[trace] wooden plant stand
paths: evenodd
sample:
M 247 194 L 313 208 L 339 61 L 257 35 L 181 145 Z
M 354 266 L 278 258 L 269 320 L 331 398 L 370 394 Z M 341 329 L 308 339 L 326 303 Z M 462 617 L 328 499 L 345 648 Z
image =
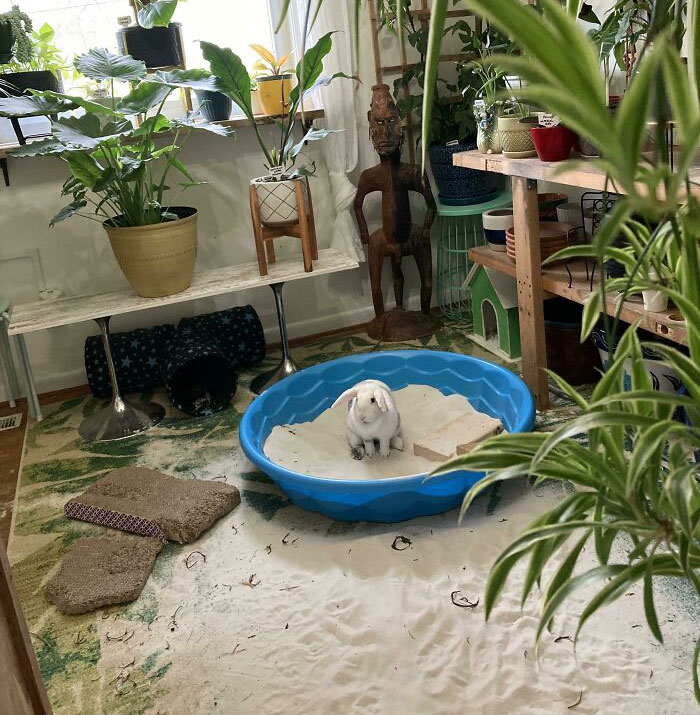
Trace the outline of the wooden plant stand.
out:
M 252 183 L 249 187 L 251 213 L 256 246 L 257 257 L 260 276 L 266 276 L 268 272 L 268 263 L 275 263 L 276 259 L 273 239 L 285 236 L 300 238 L 305 272 L 313 272 L 313 261 L 318 259 L 318 252 L 313 207 L 308 179 L 296 182 L 295 193 L 298 216 L 298 221 L 283 224 L 265 225 L 261 219 L 259 203 L 256 188 Z

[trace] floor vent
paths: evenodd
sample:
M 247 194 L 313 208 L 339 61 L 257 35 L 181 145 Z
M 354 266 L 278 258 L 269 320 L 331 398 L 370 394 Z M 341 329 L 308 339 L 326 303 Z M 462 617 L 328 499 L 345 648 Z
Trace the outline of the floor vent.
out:
M 16 428 L 20 426 L 22 417 L 22 413 L 18 413 L 3 417 L 0 417 L 0 431 L 2 431 Z

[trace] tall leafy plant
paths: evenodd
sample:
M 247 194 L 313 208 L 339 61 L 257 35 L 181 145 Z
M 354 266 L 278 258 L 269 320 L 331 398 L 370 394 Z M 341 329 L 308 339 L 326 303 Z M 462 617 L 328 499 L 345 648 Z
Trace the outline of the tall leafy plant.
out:
M 338 78 L 351 78 L 342 71 L 328 77 L 323 77 L 323 60 L 332 49 L 332 32 L 321 37 L 315 45 L 308 49 L 296 67 L 297 85 L 291 90 L 285 114 L 273 120 L 278 132 L 278 141 L 269 143 L 263 138 L 253 113 L 251 98 L 252 82 L 247 70 L 239 56 L 229 49 L 207 42 L 200 43 L 204 57 L 209 63 L 212 74 L 216 80 L 218 90 L 230 98 L 241 110 L 252 126 L 264 157 L 265 167 L 272 172 L 277 168 L 282 172 L 280 178 L 294 178 L 298 176 L 314 174 L 315 168 L 312 162 L 296 166 L 298 158 L 306 143 L 323 139 L 333 130 L 311 128 L 300 141 L 295 141 L 295 130 L 299 121 L 299 110 L 304 97 L 316 88 L 328 84 Z
M 145 64 L 129 56 L 115 55 L 104 49 L 95 49 L 75 59 L 76 68 L 85 76 L 96 81 L 106 82 L 111 88 L 111 99 L 104 105 L 75 96 L 47 91 L 14 98 L 0 99 L 0 117 L 43 116 L 51 117 L 51 136 L 14 150 L 14 156 L 56 156 L 67 165 L 71 176 L 63 185 L 62 194 L 71 200 L 51 221 L 51 225 L 75 215 L 121 227 L 150 225 L 178 218 L 169 209 L 178 197 L 166 198 L 168 191 L 176 186 L 181 190 L 199 184 L 179 158 L 183 138 L 193 130 L 205 130 L 224 136 L 232 134 L 228 128 L 199 121 L 192 115 L 177 119 L 167 119 L 163 113 L 164 105 L 172 93 L 183 88 L 215 90 L 216 84 L 207 71 L 199 69 L 159 72 L 146 76 Z M 114 82 L 132 83 L 132 90 L 120 100 L 115 97 Z M 140 125 L 135 120 L 135 115 L 148 115 Z M 73 114 L 71 110 L 81 110 L 83 114 Z
M 653 346 L 683 379 L 687 395 L 653 392 L 642 358 L 642 346 L 634 330 L 628 330 L 615 349 L 613 360 L 588 400 L 559 378 L 552 376 L 580 409 L 581 416 L 550 434 L 508 435 L 486 441 L 477 451 L 446 464 L 440 471 L 468 468 L 488 473 L 466 496 L 463 512 L 479 493 L 497 481 L 531 475 L 539 479 L 570 481 L 582 488 L 543 516 L 501 554 L 491 570 L 485 596 L 486 614 L 490 615 L 514 566 L 523 559 L 528 562 L 523 589 L 524 601 L 556 552 L 565 554 L 543 591 L 538 640 L 566 598 L 585 585 L 602 584 L 580 614 L 579 630 L 594 613 L 642 581 L 647 624 L 658 641 L 663 637 L 654 602 L 654 581 L 657 576 L 682 577 L 700 595 L 700 493 L 695 452 L 700 446 L 700 287 L 700 204 L 690 171 L 700 144 L 700 48 L 697 43 L 700 13 L 697 0 L 655 3 L 648 33 L 651 42 L 643 48 L 637 70 L 614 118 L 607 109 L 606 83 L 599 70 L 599 46 L 576 24 L 581 2 L 569 2 L 566 10 L 551 0 L 540 0 L 541 19 L 513 0 L 466 0 L 466 5 L 501 28 L 522 47 L 523 56 L 497 57 L 493 60 L 528 80 L 519 98 L 550 108 L 568 125 L 601 148 L 602 159 L 596 162 L 622 196 L 601 226 L 591 246 L 571 247 L 551 259 L 587 255 L 601 263 L 613 257 L 625 265 L 627 275 L 615 283 L 603 277 L 584 307 L 582 336 L 586 337 L 603 312 L 617 316 L 610 292 L 635 286 L 660 288 L 673 300 L 686 321 L 688 354 L 669 346 Z M 446 0 L 435 0 L 429 64 L 438 51 Z M 669 284 L 655 286 L 644 272 L 649 262 L 671 267 Z M 598 565 L 580 573 L 576 567 L 582 549 L 592 540 Z M 678 142 L 673 163 L 664 125 L 669 117 L 674 120 Z M 649 120 L 655 120 L 657 139 L 652 156 L 643 155 Z M 687 69 L 680 55 L 685 16 L 689 30 Z M 631 250 L 622 251 L 613 245 L 621 232 L 633 239 Z M 625 558 L 613 557 L 616 539 L 632 544 Z M 695 695 L 700 700 L 697 670 L 700 648 L 698 640 L 693 665 Z M 685 409 L 686 420 L 672 419 L 678 407 Z

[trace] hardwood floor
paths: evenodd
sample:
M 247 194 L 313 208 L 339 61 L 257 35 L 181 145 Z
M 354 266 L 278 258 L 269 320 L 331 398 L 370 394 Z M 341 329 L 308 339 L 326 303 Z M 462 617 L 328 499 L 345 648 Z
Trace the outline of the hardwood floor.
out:
M 7 545 L 10 529 L 15 496 L 21 461 L 27 422 L 27 401 L 21 398 L 13 409 L 7 402 L 0 404 L 0 417 L 18 413 L 22 414 L 21 425 L 17 428 L 0 431 L 0 537 L 3 543 Z M 42 405 L 88 394 L 90 389 L 86 386 L 79 387 L 42 394 L 40 397 Z

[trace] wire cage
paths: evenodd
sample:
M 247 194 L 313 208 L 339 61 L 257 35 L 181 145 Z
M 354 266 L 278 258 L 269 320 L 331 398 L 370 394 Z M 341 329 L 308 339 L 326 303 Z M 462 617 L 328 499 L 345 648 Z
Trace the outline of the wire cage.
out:
M 469 248 L 486 244 L 482 223 L 482 213 L 488 210 L 510 206 L 513 201 L 510 192 L 505 192 L 488 202 L 466 206 L 444 206 L 438 202 L 436 223 L 437 245 L 437 294 L 438 304 L 444 316 L 471 324 L 472 318 L 469 289 L 463 285 L 471 268 L 471 262 L 468 256 Z

